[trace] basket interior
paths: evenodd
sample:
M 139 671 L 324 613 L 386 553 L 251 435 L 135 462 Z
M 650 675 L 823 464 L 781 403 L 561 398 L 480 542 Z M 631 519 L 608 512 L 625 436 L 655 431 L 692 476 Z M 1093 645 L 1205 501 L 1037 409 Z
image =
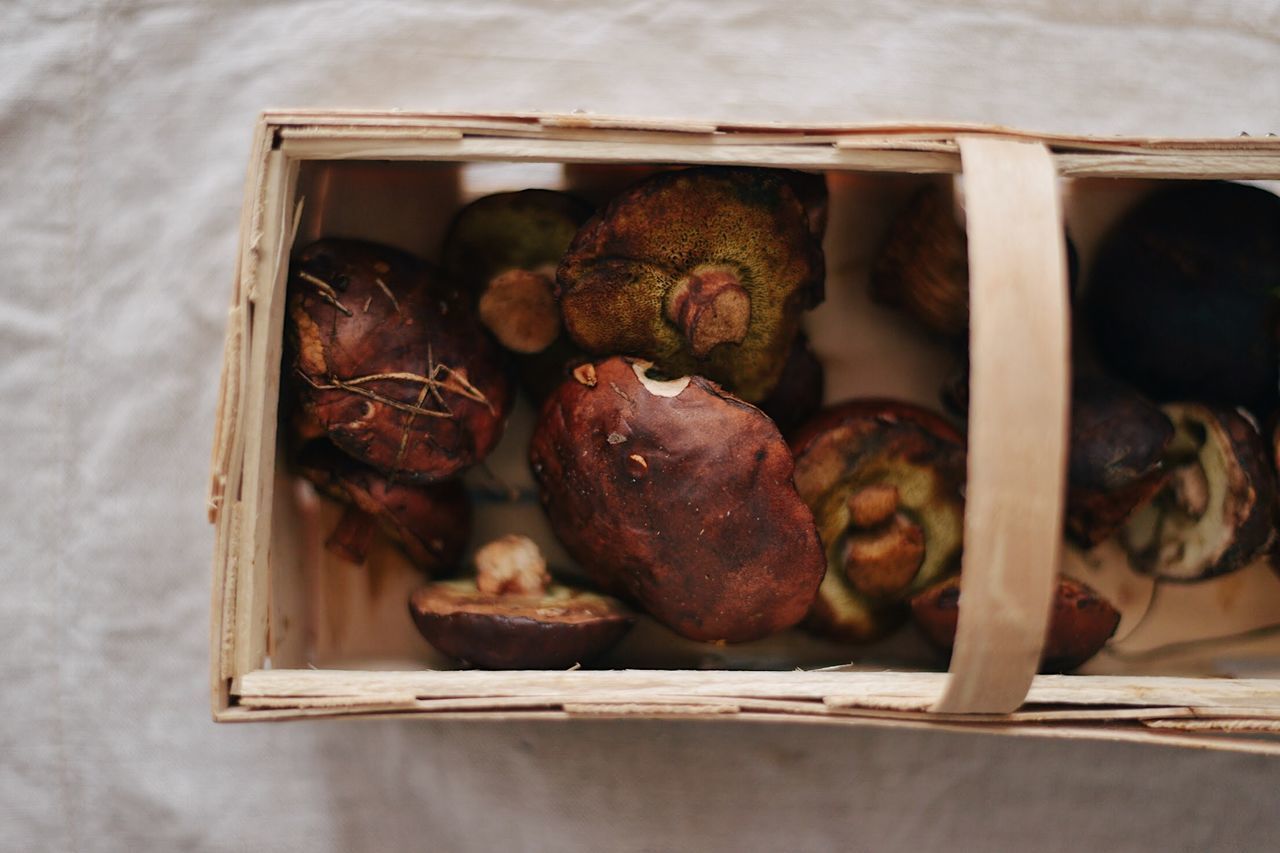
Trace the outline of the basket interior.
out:
M 330 555 L 321 545 L 341 511 L 289 472 L 283 448 L 277 450 L 272 539 L 289 547 L 273 547 L 270 561 L 271 599 L 268 650 L 271 667 L 366 669 L 450 669 L 455 664 L 435 653 L 416 632 L 407 613 L 407 595 L 425 579 L 387 543 L 376 543 L 366 566 L 354 566 Z M 1095 586 L 1122 611 L 1122 622 L 1111 645 L 1079 672 L 1086 674 L 1273 677 L 1280 671 L 1280 579 L 1264 560 L 1228 576 L 1196 584 L 1157 584 L 1131 570 L 1120 548 L 1106 543 L 1089 553 L 1066 549 L 1063 570 Z M 957 366 L 956 356 L 901 316 L 870 301 L 866 286 L 868 269 L 887 224 L 914 190 L 926 182 L 962 180 L 948 176 L 828 171 L 831 209 L 826 241 L 827 300 L 804 321 L 814 347 L 827 368 L 827 402 L 858 396 L 893 396 L 939 409 L 938 390 Z M 640 165 L 483 162 L 479 163 L 319 160 L 302 162 L 291 210 L 302 204 L 293 249 L 324 236 L 375 240 L 435 261 L 450 218 L 463 204 L 488 193 L 537 187 L 567 190 L 597 204 L 661 164 Z M 730 646 L 686 642 L 644 618 L 600 666 L 635 669 L 788 669 L 846 665 L 871 670 L 936 670 L 946 665 L 909 625 L 885 641 L 866 646 L 835 645 L 795 629 L 762 641 Z M 555 572 L 571 578 L 578 570 L 554 538 L 538 504 L 525 456 L 535 414 L 523 398 L 513 413 L 502 443 L 490 458 L 465 476 L 477 510 L 473 547 L 507 532 L 524 533 L 539 542 Z M 1150 180 L 1078 179 L 1064 182 L 1067 224 L 1080 255 L 1085 287 L 1095 244 L 1110 222 L 1154 185 Z

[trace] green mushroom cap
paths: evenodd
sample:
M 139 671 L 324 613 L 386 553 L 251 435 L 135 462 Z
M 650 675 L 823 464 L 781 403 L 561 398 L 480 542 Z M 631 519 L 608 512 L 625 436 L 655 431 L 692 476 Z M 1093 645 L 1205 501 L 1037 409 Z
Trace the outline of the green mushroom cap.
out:
M 789 171 L 744 167 L 701 167 L 656 174 L 625 191 L 580 229 L 556 273 L 561 309 L 569 336 L 584 349 L 599 354 L 625 354 L 647 358 L 669 375 L 696 374 L 712 379 L 751 403 L 762 400 L 777 384 L 803 311 L 821 301 L 824 270 L 822 250 Z

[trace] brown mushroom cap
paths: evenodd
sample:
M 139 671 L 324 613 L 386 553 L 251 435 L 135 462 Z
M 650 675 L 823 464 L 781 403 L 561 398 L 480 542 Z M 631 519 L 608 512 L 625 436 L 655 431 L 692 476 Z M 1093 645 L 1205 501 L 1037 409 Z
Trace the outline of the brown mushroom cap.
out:
M 824 270 L 821 246 L 810 229 L 810 220 L 786 173 L 768 169 L 705 167 L 659 173 L 629 188 L 580 228 L 557 273 L 562 312 L 569 334 L 584 349 L 601 355 L 622 353 L 651 359 L 668 375 L 697 374 L 708 377 L 744 399 L 758 402 L 777 384 L 787 350 L 799 327 L 800 313 L 821 301 Z
M 301 404 L 342 451 L 397 478 L 428 481 L 446 478 L 484 458 L 500 438 L 512 396 L 498 351 L 474 321 L 463 300 L 443 286 L 423 263 L 395 249 L 355 241 L 322 240 L 302 250 L 291 271 L 287 330 Z
M 900 309 L 913 317 L 930 331 L 949 338 L 962 338 L 967 334 L 969 313 L 968 294 L 968 259 L 967 236 L 956 215 L 953 194 L 944 186 L 930 185 L 917 192 L 893 221 L 872 266 L 870 281 L 871 293 L 877 301 Z
M 1159 407 L 1123 384 L 1096 375 L 1078 377 L 1073 388 L 1070 433 L 1066 529 L 1074 539 L 1089 548 L 1112 536 L 1140 506 L 1146 503 L 1160 490 L 1168 475 L 1163 458 L 1175 432 L 1172 423 Z
M 953 188 L 932 183 L 918 191 L 891 223 L 873 263 L 870 278 L 871 294 L 876 301 L 903 311 L 928 330 L 944 338 L 962 342 L 969 332 L 969 275 L 967 234 L 957 213 Z M 1065 235 L 1069 286 L 1074 291 L 1078 273 L 1078 256 L 1070 235 Z
M 1052 605 L 1049 631 L 1042 654 L 1040 671 L 1048 673 L 1074 670 L 1098 653 L 1115 632 L 1120 620 L 1120 613 L 1092 588 L 1071 578 L 1059 577 Z M 962 578 L 956 576 L 935 585 L 915 596 L 910 602 L 913 619 L 924 635 L 934 646 L 949 653 L 953 647 L 957 629 Z
M 481 593 L 472 580 L 437 582 L 414 591 L 408 607 L 416 626 L 430 644 L 447 656 L 485 669 L 560 669 L 593 660 L 619 641 L 633 624 L 635 616 L 613 598 L 552 584 L 543 595 L 534 596 Z
M 1166 404 L 1162 409 L 1174 425 L 1175 433 L 1167 449 L 1165 463 L 1170 472 L 1167 482 L 1153 500 L 1136 511 L 1121 532 L 1121 541 L 1137 569 L 1168 581 L 1195 581 L 1232 572 L 1245 566 L 1267 549 L 1274 535 L 1273 518 L 1276 500 L 1276 481 L 1271 456 L 1252 421 L 1239 410 L 1193 403 Z
M 311 441 L 301 449 L 296 464 L 299 472 L 327 495 L 350 505 L 327 544 L 330 549 L 352 562 L 363 563 L 373 528 L 379 528 L 396 543 L 415 566 L 431 575 L 447 572 L 457 565 L 468 542 L 472 524 L 471 506 L 465 488 L 456 480 L 421 485 L 392 481 L 368 466 L 362 465 L 339 451 L 328 440 Z
M 759 407 L 770 416 L 783 434 L 787 435 L 811 418 L 821 408 L 824 394 L 825 370 L 813 349 L 807 335 L 801 331 L 792 343 L 783 371 L 777 384 L 764 400 L 759 403 Z
M 889 632 L 905 618 L 907 598 L 956 568 L 963 536 L 965 449 L 961 435 L 939 415 L 914 405 L 894 400 L 864 399 L 829 407 L 798 431 L 792 440 L 796 469 L 795 480 L 800 497 L 812 508 L 825 551 L 828 568 L 806 624 L 818 633 L 851 642 L 869 641 Z
M 736 642 L 759 638 L 796 624 L 803 618 L 821 578 L 824 562 L 811 514 L 795 492 L 791 454 L 774 425 L 764 414 L 699 376 L 659 382 L 646 376 L 647 361 L 617 357 L 578 368 L 545 402 L 531 444 L 531 462 L 552 527 L 573 556 L 607 589 L 625 591 L 661 622 L 689 639 Z

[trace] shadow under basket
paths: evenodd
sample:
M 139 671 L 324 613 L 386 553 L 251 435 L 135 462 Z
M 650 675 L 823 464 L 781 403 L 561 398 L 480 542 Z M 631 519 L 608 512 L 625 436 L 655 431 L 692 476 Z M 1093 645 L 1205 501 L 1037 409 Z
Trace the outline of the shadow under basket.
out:
M 508 720 L 619 716 L 937 727 L 1280 753 L 1280 638 L 1280 580 L 1264 561 L 1202 584 L 1159 585 L 1133 572 L 1115 546 L 1063 553 L 1062 524 L 1070 376 L 1070 324 L 1062 232 L 1067 224 L 1086 263 L 1108 222 L 1160 181 L 1197 178 L 1280 179 L 1280 139 L 1181 140 L 1068 137 L 970 125 L 736 125 L 543 115 L 449 115 L 324 111 L 264 113 L 253 140 L 218 406 L 209 512 L 216 529 L 211 635 L 213 716 L 220 721 L 388 715 Z M 823 642 L 796 631 L 738 647 L 683 642 L 647 619 L 595 670 L 498 672 L 458 670 L 424 643 L 407 615 L 407 596 L 423 579 L 391 546 L 376 544 L 364 566 L 344 564 L 321 546 L 341 511 L 287 470 L 277 433 L 287 272 L 291 252 L 322 236 L 371 239 L 433 260 L 450 219 L 463 204 L 488 193 L 531 188 L 566 189 L 596 203 L 654 168 L 700 163 L 782 167 L 825 172 L 831 196 L 826 302 L 805 319 L 807 332 L 826 366 L 828 403 L 856 396 L 891 396 L 932 406 L 953 364 L 953 353 L 869 299 L 866 280 L 871 259 L 893 213 L 924 183 L 963 180 L 971 276 L 969 455 L 961 617 L 949 672 L 927 671 L 939 663 L 911 633 L 864 648 Z M 476 507 L 475 545 L 510 531 L 532 536 L 557 569 L 574 570 L 542 517 L 525 457 L 534 413 L 520 402 L 497 451 L 465 478 Z M 1118 605 L 1121 626 L 1109 647 L 1076 675 L 1036 676 L 1057 571 L 1088 581 Z

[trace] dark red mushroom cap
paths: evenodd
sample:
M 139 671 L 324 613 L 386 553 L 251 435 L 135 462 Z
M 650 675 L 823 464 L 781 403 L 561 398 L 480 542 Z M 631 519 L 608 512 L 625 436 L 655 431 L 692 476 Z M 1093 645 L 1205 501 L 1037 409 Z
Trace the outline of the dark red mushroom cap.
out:
M 823 571 L 823 558 L 811 514 L 795 492 L 791 455 L 773 423 L 761 412 L 699 376 L 661 382 L 647 376 L 648 362 L 617 357 L 582 366 L 545 401 L 531 444 L 531 462 L 553 529 L 571 553 L 605 588 L 625 592 L 661 622 L 688 639 L 736 642 L 759 638 L 796 624 L 809 608 Z
M 1078 377 L 1074 383 L 1070 424 L 1066 532 L 1087 548 L 1112 536 L 1136 510 L 1158 492 L 1168 476 L 1164 456 L 1174 434 L 1173 425 L 1159 407 L 1124 384 L 1097 375 Z
M 485 669 L 561 669 L 594 660 L 619 641 L 634 623 L 634 615 L 613 598 L 553 584 L 541 595 L 516 595 L 479 592 L 473 580 L 442 581 L 416 590 L 410 598 L 410 613 L 418 629 L 430 644 L 447 656 Z
M 813 349 L 807 335 L 802 332 L 794 340 L 778 383 L 765 399 L 760 402 L 759 407 L 772 418 L 784 435 L 789 435 L 798 427 L 810 419 L 822 406 L 825 383 L 825 370 Z
M 1087 585 L 1066 577 L 1059 577 L 1053 601 L 1049 632 L 1042 655 L 1040 671 L 1049 673 L 1073 671 L 1097 654 L 1114 634 L 1120 620 L 1120 614 L 1108 601 Z M 924 635 L 933 645 L 949 654 L 955 642 L 961 593 L 961 578 L 956 576 L 935 585 L 915 596 L 910 603 L 913 619 Z
M 350 458 L 323 439 L 310 442 L 300 451 L 296 464 L 300 473 L 327 495 L 348 504 L 349 508 L 326 544 L 330 549 L 352 562 L 363 563 L 374 529 L 380 529 L 397 544 L 415 566 L 432 575 L 450 571 L 457 566 L 469 539 L 472 523 L 471 505 L 465 489 L 458 480 L 426 484 L 394 482 L 377 471 Z
M 304 248 L 292 266 L 288 307 L 289 364 L 295 373 L 300 402 L 307 414 L 324 427 L 331 441 L 349 455 L 397 478 L 424 481 L 444 479 L 487 456 L 501 436 L 512 395 L 497 348 L 482 331 L 458 295 L 444 286 L 421 261 L 394 249 L 356 241 L 324 240 Z

